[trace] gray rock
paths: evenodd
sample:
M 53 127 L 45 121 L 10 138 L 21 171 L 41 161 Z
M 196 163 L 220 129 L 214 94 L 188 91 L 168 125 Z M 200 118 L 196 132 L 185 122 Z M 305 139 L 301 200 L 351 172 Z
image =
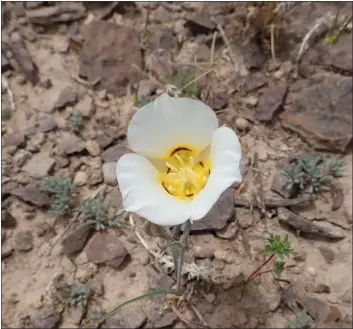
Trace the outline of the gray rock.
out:
M 103 295 L 104 291 L 104 287 L 102 282 L 96 277 L 92 279 L 90 279 L 87 283 L 87 285 L 91 291 L 95 294 L 100 296 Z
M 52 158 L 51 158 L 49 153 L 47 152 L 42 152 L 35 154 L 26 164 L 23 168 L 23 170 L 30 174 L 32 177 L 37 178 L 43 178 L 47 176 L 54 165 L 56 161 Z
M 15 244 L 14 246 L 17 250 L 22 251 L 29 251 L 33 249 L 33 236 L 31 232 L 32 231 L 20 231 L 16 232 L 14 239 Z
M 73 134 L 67 134 L 62 137 L 57 147 L 57 151 L 59 155 L 70 155 L 76 153 L 82 152 L 85 148 L 85 145 L 83 141 L 75 135 Z
M 77 94 L 76 92 L 72 86 L 68 87 L 67 87 L 62 90 L 61 91 L 54 105 L 54 109 L 61 109 L 65 107 L 70 105 L 74 105 L 77 101 Z
M 240 117 L 235 120 L 235 124 L 236 128 L 240 131 L 246 131 L 250 128 L 250 124 L 249 121 L 244 118 L 243 118 Z
M 43 121 L 40 126 L 40 128 L 39 128 L 42 133 L 46 133 L 55 130 L 57 128 L 57 124 L 55 120 L 51 118 L 43 120 Z
M 129 255 L 123 243 L 119 239 L 113 232 L 99 232 L 94 235 L 85 248 L 85 252 L 89 261 L 95 264 L 105 264 L 110 267 L 114 269 L 118 270 L 122 263 L 126 260 Z
M 77 110 L 81 113 L 83 117 L 87 118 L 91 118 L 93 116 L 95 109 L 95 104 L 93 100 L 90 96 L 86 94 L 77 104 L 76 106 Z
M 33 327 L 38 328 L 47 328 L 52 329 L 57 328 L 58 325 L 61 319 L 61 313 L 49 307 L 45 307 L 37 311 L 31 318 L 33 319 L 32 321 Z
M 335 254 L 333 250 L 330 248 L 326 246 L 320 246 L 319 249 L 320 252 L 324 259 L 325 259 L 326 263 L 331 264 L 333 263 L 335 258 Z
M 85 224 L 80 224 L 74 229 L 62 240 L 62 244 L 63 252 L 69 257 L 71 257 L 75 255 L 75 254 L 83 249 L 92 231 L 91 227 Z
M 102 169 L 104 180 L 108 185 L 116 186 L 117 185 L 116 170 L 116 163 L 114 162 L 103 163 Z
M 122 310 L 122 314 L 117 317 L 108 318 L 102 328 L 128 328 L 135 329 L 140 328 L 146 323 L 147 319 L 146 315 L 145 314 L 141 309 L 136 307 L 137 308 L 130 309 L 127 311 Z
M 217 236 L 223 239 L 232 239 L 236 236 L 238 229 L 236 222 L 230 222 L 228 226 L 221 230 L 217 231 L 215 231 L 216 236 Z
M 211 231 L 216 230 L 220 230 L 224 229 L 229 221 L 235 216 L 234 197 L 234 189 L 229 188 L 221 194 L 219 199 L 206 216 L 198 221 L 194 221 L 191 227 L 191 232 Z
M 121 145 L 117 144 L 105 150 L 101 155 L 102 160 L 105 162 L 114 162 L 116 163 L 120 158 L 122 155 L 133 152 L 129 150 L 125 145 Z
M 17 153 L 13 156 L 12 161 L 14 166 L 19 167 L 23 166 L 24 163 L 30 158 L 32 154 L 28 151 L 24 149 L 21 149 L 16 152 Z
M 10 194 L 18 197 L 23 200 L 23 201 L 28 202 L 39 207 L 46 207 L 50 205 L 51 201 L 48 195 L 47 194 L 36 187 L 31 185 L 28 185 L 24 187 L 19 187 L 14 189 L 10 191 Z
M 210 14 L 207 12 L 202 12 L 195 14 L 193 17 L 189 18 L 186 25 L 191 31 L 194 35 L 201 34 L 207 34 L 211 32 L 216 28 L 216 24 L 212 21 Z
M 4 138 L 5 146 L 11 146 L 20 147 L 24 146 L 25 141 L 25 137 L 23 133 L 18 133 L 14 134 L 8 135 Z
M 45 141 L 46 137 L 42 132 L 38 132 L 28 141 L 27 145 L 27 149 L 32 152 L 37 152 L 40 150 L 41 146 Z
M 88 179 L 88 177 L 87 173 L 83 171 L 80 171 L 76 173 L 73 183 L 77 186 L 82 186 L 86 184 Z

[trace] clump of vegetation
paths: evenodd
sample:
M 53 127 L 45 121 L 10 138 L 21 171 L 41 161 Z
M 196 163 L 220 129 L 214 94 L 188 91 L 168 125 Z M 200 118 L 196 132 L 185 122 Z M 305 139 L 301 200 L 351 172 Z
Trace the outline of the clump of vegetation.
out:
M 70 180 L 61 178 L 52 177 L 48 177 L 44 179 L 43 186 L 43 190 L 52 196 L 51 211 L 50 209 L 51 214 L 55 217 L 59 217 L 67 214 L 70 206 L 70 202 L 71 196 L 76 191 L 76 187 Z
M 66 300 L 67 304 L 71 307 L 76 305 L 80 303 L 84 305 L 86 305 L 88 302 L 92 292 L 90 288 L 86 285 L 82 284 L 76 284 L 68 285 L 66 281 L 64 279 L 60 279 L 62 280 L 59 280 L 56 287 L 62 297 Z
M 283 169 L 281 173 L 287 179 L 286 188 L 291 191 L 297 191 L 304 190 L 310 193 L 319 193 L 331 190 L 333 178 L 336 178 L 346 176 L 342 169 L 345 165 L 345 161 L 336 159 L 329 162 L 324 160 L 322 156 L 306 156 L 287 167 Z
M 325 42 L 328 44 L 334 44 L 338 42 L 340 38 L 340 37 L 347 28 L 348 26 L 352 21 L 353 15 L 348 16 L 350 17 L 345 17 L 345 19 L 341 22 L 339 22 L 339 16 L 342 6 L 342 4 L 338 9 L 335 18 L 332 23 L 330 27 L 330 29 L 326 37 Z
M 83 119 L 82 114 L 79 112 L 72 112 L 69 117 L 67 123 L 69 128 L 74 132 L 80 131 L 79 130 L 82 125 L 83 121 Z
M 282 272 L 283 272 L 285 263 L 284 258 L 297 253 L 292 249 L 291 244 L 287 235 L 282 239 L 280 235 L 275 235 L 269 232 L 268 243 L 265 247 L 261 252 L 261 254 L 270 255 L 249 277 L 246 282 L 249 282 L 262 275 L 263 274 L 273 271 L 277 279 L 280 279 Z M 261 268 L 262 268 L 267 264 L 271 262 L 272 260 L 276 260 L 273 263 L 273 270 L 266 271 L 260 272 Z M 278 259 L 274 258 L 278 257 Z
M 180 69 L 182 70 L 177 70 L 177 72 L 173 74 L 166 73 L 165 78 L 166 83 L 177 88 L 176 92 L 180 92 L 179 96 L 190 97 L 194 97 L 199 98 L 201 93 L 201 89 L 198 81 L 194 81 L 196 78 L 195 74 L 189 70 L 185 69 L 184 70 Z
M 82 202 L 80 207 L 77 211 L 83 214 L 83 220 L 89 225 L 93 225 L 96 231 L 101 231 L 105 230 L 109 228 L 117 228 L 123 226 L 118 220 L 117 215 L 111 216 L 108 211 L 108 207 L 100 200 L 95 199 L 91 201 Z
M 313 325 L 313 319 L 309 316 L 305 310 L 304 310 L 297 314 L 296 314 L 294 319 L 288 321 L 285 328 L 299 328 L 303 329 L 305 328 L 309 328 L 312 323 Z

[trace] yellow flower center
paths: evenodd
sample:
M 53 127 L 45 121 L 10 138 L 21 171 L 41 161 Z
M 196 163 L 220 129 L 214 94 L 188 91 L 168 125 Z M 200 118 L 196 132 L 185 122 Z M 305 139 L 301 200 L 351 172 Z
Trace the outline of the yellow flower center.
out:
M 165 161 L 166 171 L 161 177 L 161 184 L 168 193 L 174 196 L 185 200 L 194 198 L 204 187 L 210 174 L 210 166 L 205 163 L 206 162 L 196 160 L 194 152 L 190 149 L 185 147 L 178 147 L 173 150 Z

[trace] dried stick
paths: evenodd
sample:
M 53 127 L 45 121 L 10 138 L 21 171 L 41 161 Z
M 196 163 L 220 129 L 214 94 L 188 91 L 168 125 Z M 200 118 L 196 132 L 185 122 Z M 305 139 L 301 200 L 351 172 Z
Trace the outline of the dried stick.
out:
M 2 83 L 4 86 L 7 92 L 9 98 L 10 106 L 13 112 L 14 110 L 15 112 L 16 108 L 14 100 L 13 93 L 9 84 L 7 80 L 3 75 L 2 77 Z
M 288 207 L 292 206 L 305 205 L 310 203 L 315 200 L 315 197 L 310 195 L 304 195 L 294 199 L 264 199 L 263 201 L 263 205 L 267 208 L 271 208 Z M 247 200 L 236 198 L 235 196 L 234 201 L 235 206 L 250 208 L 253 206 L 258 207 L 262 207 L 262 203 L 261 205 L 255 204 L 253 204 Z

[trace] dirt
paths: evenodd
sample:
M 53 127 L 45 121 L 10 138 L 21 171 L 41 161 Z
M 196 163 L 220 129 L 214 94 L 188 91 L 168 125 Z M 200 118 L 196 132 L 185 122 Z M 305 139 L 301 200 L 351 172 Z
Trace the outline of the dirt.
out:
M 253 19 L 248 5 L 237 3 L 168 2 L 160 3 L 125 2 L 101 3 L 2 2 L 2 239 L 2 327 L 72 328 L 86 327 L 120 304 L 154 289 L 170 289 L 176 284 L 169 254 L 150 253 L 133 232 L 128 214 L 123 213 L 119 218 L 126 225 L 100 233 L 72 223 L 75 217 L 73 212 L 56 220 L 49 212 L 50 196 L 40 188 L 46 176 L 68 178 L 77 183 L 78 188 L 71 201 L 72 209 L 85 199 L 104 199 L 113 211 L 121 208 L 121 197 L 114 180 L 116 159 L 129 151 L 126 147 L 126 131 L 130 119 L 135 112 L 134 94 L 140 69 L 142 81 L 138 93 L 140 102 L 145 103 L 165 90 L 178 96 L 186 82 L 181 78 L 172 82 L 165 75 L 186 70 L 198 78 L 198 88 L 186 89 L 214 108 L 221 123 L 233 128 L 238 134 L 242 144 L 244 180 L 228 190 L 203 223 L 198 221 L 192 230 L 185 256 L 188 274 L 183 277 L 182 286 L 186 299 L 176 302 L 165 296 L 156 296 L 127 305 L 102 324 L 102 328 L 182 328 L 205 325 L 216 328 L 283 328 L 303 308 L 313 320 L 312 327 L 352 327 L 352 111 L 352 38 L 351 25 L 336 45 L 324 44 L 325 34 L 310 42 L 298 68 L 296 57 L 304 36 L 318 19 L 329 12 L 336 13 L 336 3 L 300 3 L 282 20 L 275 22 L 280 27 L 275 33 L 276 63 L 272 60 L 269 26 L 260 34 L 258 30 L 261 19 Z M 274 178 L 278 180 L 280 164 L 304 153 L 345 159 L 347 176 L 336 179 L 334 193 L 325 192 L 308 206 L 262 207 L 261 202 L 267 199 L 281 199 L 290 195 L 283 187 L 283 179 L 274 186 Z M 272 272 L 263 274 L 260 279 L 245 285 L 244 281 L 266 258 L 261 253 L 267 242 L 268 232 L 288 237 L 297 255 L 285 259 L 286 265 L 280 281 L 275 281 Z M 60 284 L 63 280 L 70 285 L 84 284 L 90 287 L 91 294 L 87 304 L 69 305 Z M 164 242 L 147 228 L 144 219 L 133 215 L 136 227 L 149 247 L 158 248 Z M 82 121 L 77 131 L 70 131 L 67 122 L 72 112 L 82 113 Z M 253 209 L 233 205 L 231 196 L 252 202 Z M 334 232 L 339 239 L 327 239 L 327 232 Z M 340 11 L 348 13 L 351 7 L 347 2 Z M 145 23 L 148 9 L 150 13 L 146 32 Z M 306 229 L 315 231 L 314 236 L 307 235 Z M 215 21 L 223 27 L 221 34 Z M 258 7 L 253 14 L 265 9 Z M 103 251 L 102 257 L 94 246 Z

